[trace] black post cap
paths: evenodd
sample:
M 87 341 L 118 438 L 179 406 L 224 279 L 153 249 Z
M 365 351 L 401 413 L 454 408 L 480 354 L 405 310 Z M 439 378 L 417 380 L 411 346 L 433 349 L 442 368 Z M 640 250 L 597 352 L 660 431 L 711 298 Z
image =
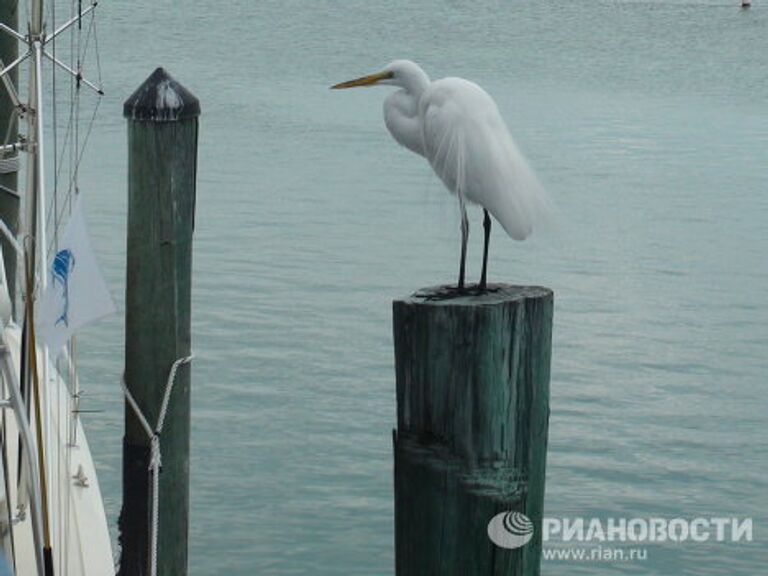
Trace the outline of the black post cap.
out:
M 168 74 L 162 67 L 158 67 L 147 79 L 125 102 L 123 108 L 123 115 L 127 118 L 140 121 L 171 122 L 198 117 L 200 113 L 200 104 L 197 98 Z

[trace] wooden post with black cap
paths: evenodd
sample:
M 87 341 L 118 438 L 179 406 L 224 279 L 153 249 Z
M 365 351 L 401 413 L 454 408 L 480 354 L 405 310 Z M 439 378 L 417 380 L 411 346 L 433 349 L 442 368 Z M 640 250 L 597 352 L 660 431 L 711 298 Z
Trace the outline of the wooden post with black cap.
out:
M 191 277 L 196 185 L 199 100 L 159 67 L 124 103 L 124 114 L 128 122 L 128 205 L 125 370 L 126 398 L 132 397 L 136 406 L 126 401 L 123 467 L 123 505 L 119 522 L 121 551 L 119 575 L 126 576 L 152 574 L 151 565 L 156 564 L 156 575 L 183 576 L 187 573 L 189 510 L 190 396 L 190 364 L 179 360 L 190 358 Z M 153 494 L 151 466 L 154 441 L 161 457 L 157 494 Z M 153 523 L 158 530 L 155 549 L 153 545 Z M 155 521 L 152 501 L 158 503 Z M 167 411 L 162 409 L 167 390 Z

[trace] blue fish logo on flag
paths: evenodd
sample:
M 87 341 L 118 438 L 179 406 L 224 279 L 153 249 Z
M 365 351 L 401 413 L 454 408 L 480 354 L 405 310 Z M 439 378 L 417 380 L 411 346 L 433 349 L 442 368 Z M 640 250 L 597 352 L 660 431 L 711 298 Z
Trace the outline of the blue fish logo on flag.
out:
M 58 243 L 58 249 L 48 269 L 48 285 L 41 298 L 37 318 L 37 330 L 40 341 L 48 346 L 54 358 L 65 344 L 79 328 L 90 322 L 114 312 L 114 304 L 95 257 L 87 230 L 81 202 L 79 198 L 75 200 L 69 221 Z
M 75 264 L 75 257 L 70 249 L 59 250 L 55 257 L 52 266 L 52 275 L 53 283 L 59 283 L 63 292 L 63 309 L 60 316 L 56 321 L 57 325 L 62 322 L 68 327 L 69 292 L 68 283 L 69 275 L 71 270 Z

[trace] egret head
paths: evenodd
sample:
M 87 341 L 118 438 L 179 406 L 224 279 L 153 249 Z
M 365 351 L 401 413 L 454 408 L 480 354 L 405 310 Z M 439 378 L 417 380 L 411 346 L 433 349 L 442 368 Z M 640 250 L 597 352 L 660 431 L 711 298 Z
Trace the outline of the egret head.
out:
M 382 71 L 364 76 L 332 86 L 331 89 L 342 89 L 365 86 L 384 85 L 398 86 L 407 90 L 423 90 L 429 83 L 429 79 L 425 72 L 414 62 L 407 60 L 395 60 L 388 64 Z

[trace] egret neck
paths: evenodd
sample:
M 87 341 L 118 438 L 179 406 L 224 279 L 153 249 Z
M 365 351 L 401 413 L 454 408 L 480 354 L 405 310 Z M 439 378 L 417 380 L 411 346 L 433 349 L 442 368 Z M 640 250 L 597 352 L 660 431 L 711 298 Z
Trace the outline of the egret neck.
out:
M 399 144 L 422 156 L 425 156 L 422 128 L 422 124 L 419 117 L 419 102 L 422 95 L 431 83 L 427 74 L 417 64 L 407 61 L 395 61 L 386 67 L 383 72 L 389 74 L 381 83 L 402 88 L 389 95 L 384 104 L 384 115 L 385 123 L 389 131 Z

